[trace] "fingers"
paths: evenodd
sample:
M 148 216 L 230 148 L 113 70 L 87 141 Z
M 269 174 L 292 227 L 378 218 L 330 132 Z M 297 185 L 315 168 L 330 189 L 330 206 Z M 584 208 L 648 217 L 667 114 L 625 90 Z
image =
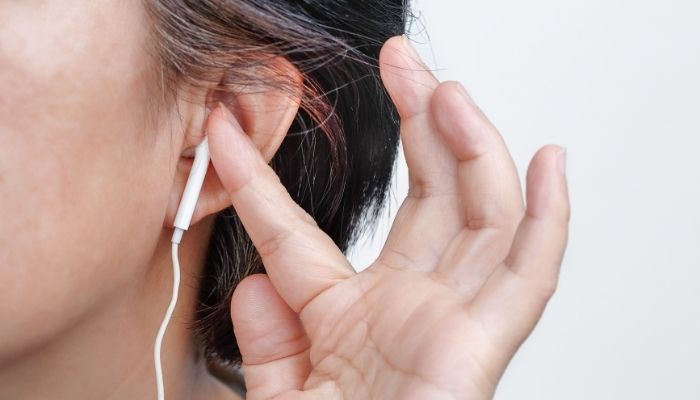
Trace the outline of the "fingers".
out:
M 468 295 L 478 289 L 493 270 L 508 254 L 517 227 L 524 213 L 522 191 L 516 168 L 502 137 L 458 82 L 445 82 L 436 89 L 431 102 L 431 106 L 438 130 L 458 161 L 457 171 L 464 229 L 450 246 L 436 269 L 441 275 L 458 282 Z
M 506 340 L 518 339 L 514 345 L 524 340 L 534 327 L 556 287 L 561 264 L 568 238 L 568 226 L 570 215 L 570 209 L 565 171 L 565 153 L 561 147 L 549 145 L 539 150 L 531 162 L 527 176 L 527 208 L 526 213 L 519 226 L 509 254 L 505 261 L 489 279 L 475 301 L 476 306 L 483 324 L 494 328 L 494 335 L 505 336 Z
M 243 370 L 248 399 L 269 399 L 291 390 L 302 390 L 305 381 L 311 370 L 308 350 L 310 343 L 297 314 L 290 308 L 278 294 L 267 276 L 263 274 L 256 274 L 247 277 L 239 283 L 232 296 L 231 313 L 235 336 L 243 358 Z
M 398 211 L 384 247 L 378 258 L 379 264 L 402 265 L 418 269 L 433 269 L 445 247 L 461 228 L 460 218 L 454 218 L 459 202 L 456 183 L 456 160 L 450 149 L 436 132 L 430 105 L 431 98 L 439 82 L 421 61 L 404 36 L 398 36 L 390 39 L 385 43 L 380 53 L 380 70 L 383 83 L 396 106 L 401 119 L 401 140 L 409 173 L 409 193 Z
M 298 313 L 314 298 L 323 291 L 338 282 L 355 274 L 346 258 L 328 235 L 318 228 L 314 220 L 291 198 L 275 173 L 264 160 L 256 147 L 241 129 L 233 115 L 221 105 L 209 117 L 207 128 L 212 162 L 222 183 L 229 195 L 237 213 L 261 256 L 270 280 L 287 304 Z
M 515 273 L 537 284 L 547 292 L 552 292 L 556 286 L 560 266 L 564 253 L 568 237 L 568 225 L 570 217 L 570 209 L 567 184 L 565 173 L 566 154 L 564 149 L 557 146 L 547 146 L 540 150 L 534 159 L 528 171 L 527 182 L 527 212 L 520 225 L 505 265 Z
M 429 111 L 430 98 L 434 90 L 438 86 L 439 82 L 423 63 L 405 35 L 391 37 L 382 47 L 379 58 L 381 79 L 393 101 L 402 120 L 407 120 Z

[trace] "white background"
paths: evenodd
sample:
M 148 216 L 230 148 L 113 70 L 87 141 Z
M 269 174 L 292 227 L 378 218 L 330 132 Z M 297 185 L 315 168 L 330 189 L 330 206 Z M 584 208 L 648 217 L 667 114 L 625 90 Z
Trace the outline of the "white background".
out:
M 428 65 L 437 69 L 440 80 L 460 80 L 502 132 L 523 178 L 530 158 L 539 147 L 551 142 L 568 148 L 568 171 L 572 209 L 571 234 L 558 289 L 537 329 L 521 348 L 503 378 L 496 396 L 497 400 L 651 399 L 700 400 L 700 87 L 700 2 L 696 0 L 569 0 L 489 1 L 423 0 L 413 4 L 419 19 L 413 38 Z M 397 207 L 406 192 L 407 172 L 401 159 L 393 193 L 394 199 L 374 237 L 360 242 L 349 257 L 360 270 L 377 256 Z

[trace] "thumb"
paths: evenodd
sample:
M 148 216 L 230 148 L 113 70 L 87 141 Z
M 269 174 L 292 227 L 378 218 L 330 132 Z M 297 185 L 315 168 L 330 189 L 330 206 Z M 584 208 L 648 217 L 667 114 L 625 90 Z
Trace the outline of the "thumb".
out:
M 242 356 L 242 368 L 247 391 L 247 399 L 268 399 L 288 391 L 301 391 L 311 369 L 309 354 L 310 342 L 304 330 L 298 315 L 287 305 L 274 288 L 266 274 L 255 274 L 247 277 L 238 284 L 232 296 L 231 312 L 234 331 Z

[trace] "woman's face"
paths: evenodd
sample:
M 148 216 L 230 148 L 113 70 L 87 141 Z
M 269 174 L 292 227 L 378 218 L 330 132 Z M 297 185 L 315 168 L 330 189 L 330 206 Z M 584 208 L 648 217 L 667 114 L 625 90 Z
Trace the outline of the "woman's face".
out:
M 141 281 L 161 234 L 180 146 L 165 111 L 157 114 L 158 97 L 152 89 L 159 80 L 159 68 L 148 51 L 149 35 L 145 12 L 140 2 L 111 0 L 91 1 L 0 1 L 0 283 L 0 327 L 0 362 L 22 353 L 79 322 L 119 291 L 128 290 Z

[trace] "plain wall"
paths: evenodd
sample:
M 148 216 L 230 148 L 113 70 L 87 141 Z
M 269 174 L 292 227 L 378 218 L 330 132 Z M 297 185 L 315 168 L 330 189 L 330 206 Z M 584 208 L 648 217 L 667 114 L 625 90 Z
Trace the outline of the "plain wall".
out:
M 532 154 L 544 144 L 555 143 L 567 146 L 569 186 L 572 203 L 571 234 L 558 289 L 537 328 L 523 345 L 503 377 L 496 400 L 657 399 L 700 400 L 700 119 L 700 1 L 589 0 L 479 1 L 422 0 L 413 4 L 419 18 L 414 37 L 427 64 L 436 68 L 440 80 L 460 80 L 502 132 L 523 178 Z M 391 221 L 407 189 L 406 165 L 401 159 L 395 182 L 394 199 L 374 236 L 363 239 L 350 255 L 359 270 L 374 260 L 385 239 Z

